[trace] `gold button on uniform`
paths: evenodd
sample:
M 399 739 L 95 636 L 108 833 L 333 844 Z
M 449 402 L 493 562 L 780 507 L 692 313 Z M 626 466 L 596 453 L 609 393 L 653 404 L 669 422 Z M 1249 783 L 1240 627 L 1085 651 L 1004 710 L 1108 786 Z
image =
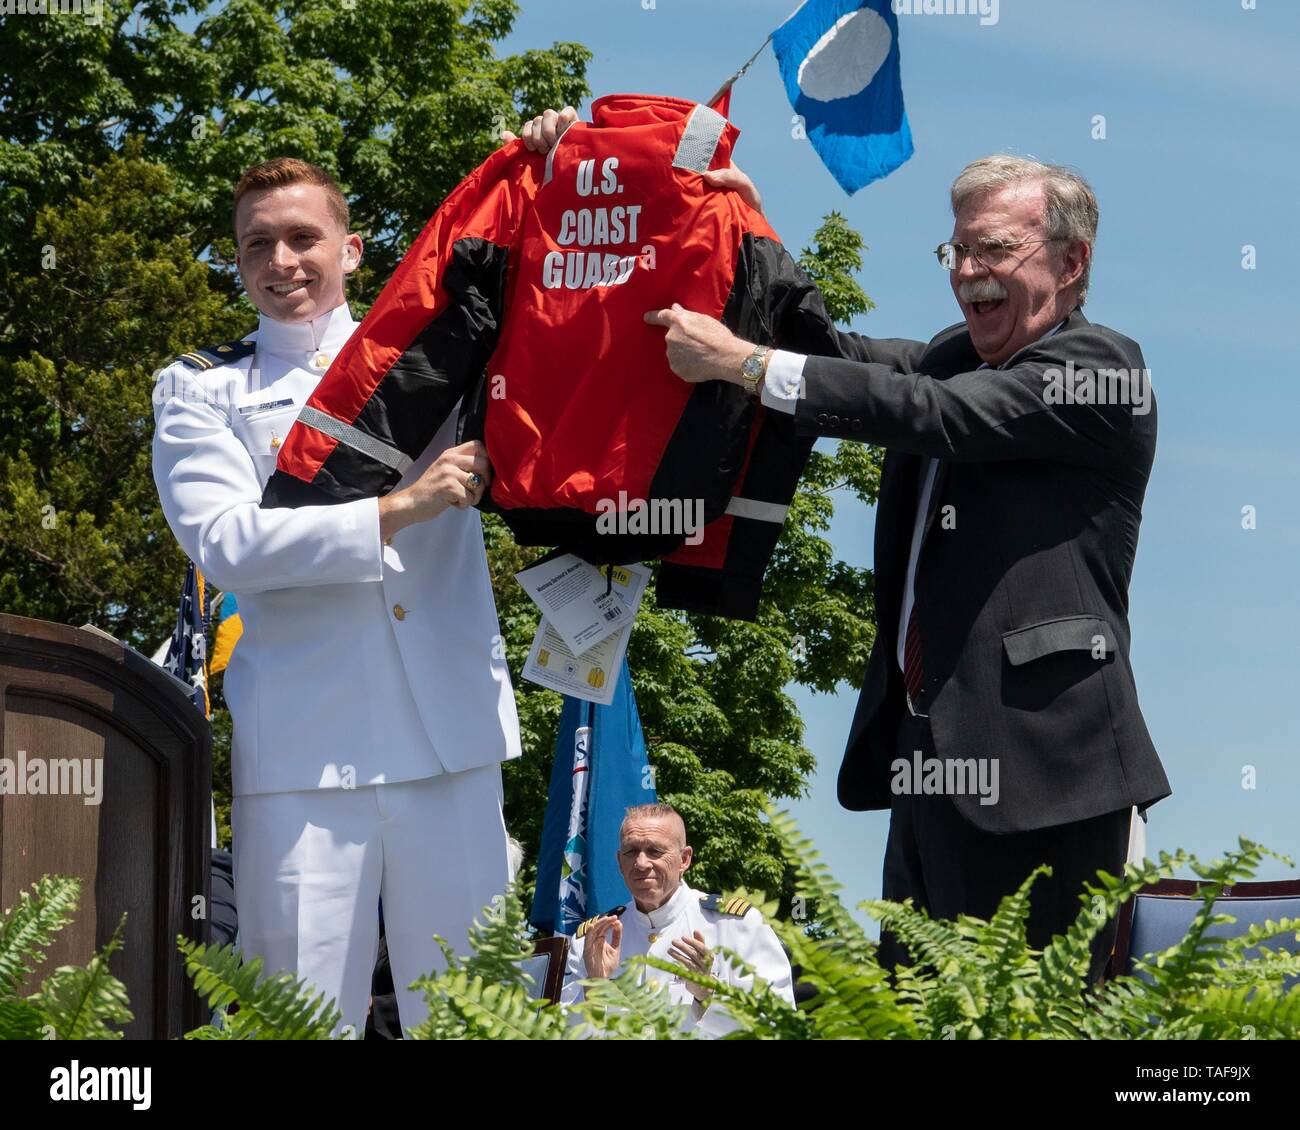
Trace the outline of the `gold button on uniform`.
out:
M 327 369 L 332 359 L 331 355 L 323 351 L 319 351 L 311 358 L 311 367 L 322 370 Z
M 395 604 L 393 607 L 394 616 L 400 621 L 405 619 L 406 615 L 406 610 L 399 604 Z

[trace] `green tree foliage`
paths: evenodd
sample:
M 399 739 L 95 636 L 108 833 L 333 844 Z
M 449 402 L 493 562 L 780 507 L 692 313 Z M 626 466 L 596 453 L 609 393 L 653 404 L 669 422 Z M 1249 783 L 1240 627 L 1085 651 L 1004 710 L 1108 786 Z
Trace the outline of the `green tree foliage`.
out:
M 337 176 L 352 203 L 355 228 L 370 235 L 368 258 L 380 285 L 423 222 L 461 178 L 499 144 L 500 129 L 547 107 L 575 103 L 586 94 L 585 66 L 591 52 L 572 42 L 498 59 L 493 46 L 511 30 L 519 9 L 518 0 L 225 0 L 150 0 L 130 4 L 107 0 L 103 25 L 73 18 L 6 20 L 0 23 L 0 201 L 0 262 L 31 233 L 30 220 L 43 204 L 61 202 L 88 168 L 102 163 L 130 138 L 141 139 L 144 157 L 173 170 L 188 199 L 192 248 L 230 254 L 230 190 L 245 167 L 273 156 L 292 155 L 313 161 Z M 236 286 L 227 272 L 220 280 L 231 294 Z
M 150 652 L 169 630 L 185 561 L 160 513 L 150 467 L 152 372 L 160 360 L 192 347 L 194 334 L 206 341 L 226 340 L 248 325 L 248 315 L 207 284 L 209 268 L 197 260 L 187 236 L 189 206 L 166 169 L 141 158 L 135 143 L 79 179 L 63 202 L 44 204 L 32 219 L 31 238 L 14 250 L 16 262 L 0 265 L 9 306 L 0 358 L 0 609 L 76 625 L 89 620 Z
M 810 278 L 817 286 L 827 310 L 836 322 L 847 322 L 856 315 L 869 313 L 876 306 L 856 283 L 855 276 L 863 267 L 862 253 L 866 248 L 861 237 L 837 210 L 829 213 L 815 235 L 814 248 L 805 248 L 800 261 Z

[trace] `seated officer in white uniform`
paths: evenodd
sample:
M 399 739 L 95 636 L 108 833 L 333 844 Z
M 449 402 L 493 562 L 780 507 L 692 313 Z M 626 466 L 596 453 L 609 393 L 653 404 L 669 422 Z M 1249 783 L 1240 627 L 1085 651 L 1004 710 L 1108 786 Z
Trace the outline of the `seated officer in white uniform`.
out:
M 620 830 L 619 867 L 634 901 L 585 921 L 571 943 L 561 1003 L 568 1006 L 583 1000 L 582 978 L 612 978 L 622 973 L 625 958 L 648 954 L 710 975 L 727 984 L 750 989 L 754 981 L 714 952 L 720 945 L 736 953 L 774 991 L 794 1005 L 791 965 L 776 935 L 757 909 L 741 899 L 728 901 L 694 890 L 681 881 L 693 858 L 682 817 L 669 805 L 651 804 L 629 808 Z M 710 1038 L 731 1032 L 737 1025 L 720 1002 L 711 1002 L 711 990 L 652 967 L 641 966 L 640 983 L 655 983 L 677 1003 L 690 1003 L 684 1026 Z
M 442 963 L 434 932 L 463 952 L 472 919 L 507 882 L 507 840 L 502 816 L 500 762 L 520 754 L 518 724 L 475 504 L 491 476 L 485 450 L 477 441 L 452 447 L 455 413 L 389 495 L 333 505 L 264 510 L 258 505 L 282 440 L 328 366 L 356 327 L 344 299 L 344 278 L 360 263 L 361 239 L 350 233 L 346 200 L 327 173 L 302 161 L 281 158 L 249 169 L 236 187 L 234 214 L 242 285 L 261 314 L 257 330 L 243 339 L 185 355 L 161 373 L 155 392 L 154 475 L 164 512 L 175 537 L 214 586 L 237 594 L 244 629 L 225 674 L 224 692 L 233 720 L 233 850 L 240 947 L 246 958 L 264 958 L 266 973 L 288 969 L 337 1001 L 346 1024 L 363 1031 L 377 948 L 380 895 L 402 1024 L 409 1029 L 427 1014 L 422 997 L 407 986 Z

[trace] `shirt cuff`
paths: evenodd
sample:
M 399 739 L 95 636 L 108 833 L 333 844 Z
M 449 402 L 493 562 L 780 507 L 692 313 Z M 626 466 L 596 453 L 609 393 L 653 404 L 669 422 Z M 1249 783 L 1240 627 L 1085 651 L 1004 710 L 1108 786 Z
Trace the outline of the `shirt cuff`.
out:
M 378 572 L 381 580 L 386 562 L 385 547 L 379 510 L 379 496 L 356 501 L 372 502 L 374 507 L 359 508 L 358 518 L 361 525 L 367 531 L 365 535 L 377 552 L 378 558 Z M 392 544 L 390 538 L 388 544 Z
M 797 403 L 803 394 L 803 370 L 807 356 L 776 349 L 769 358 L 764 382 L 759 399 L 766 407 L 793 415 L 796 411 Z

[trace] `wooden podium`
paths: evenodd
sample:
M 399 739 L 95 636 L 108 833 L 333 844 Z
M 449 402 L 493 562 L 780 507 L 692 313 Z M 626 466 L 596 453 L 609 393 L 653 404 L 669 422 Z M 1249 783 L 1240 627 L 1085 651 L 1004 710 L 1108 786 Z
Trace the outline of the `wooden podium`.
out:
M 19 992 L 30 993 L 57 965 L 85 963 L 111 936 L 125 910 L 124 948 L 113 956 L 109 967 L 126 985 L 134 1020 L 125 1030 L 126 1038 L 173 1038 L 205 1022 L 207 1013 L 191 986 L 175 941 L 177 934 L 207 942 L 210 895 L 210 730 L 182 683 L 132 649 L 97 632 L 0 613 L 0 757 L 8 759 L 11 783 L 0 799 L 0 906 L 7 908 L 42 874 L 67 874 L 82 879 L 81 895 L 75 918 L 59 935 L 44 964 Z M 92 789 L 96 778 L 101 793 L 96 804 Z

